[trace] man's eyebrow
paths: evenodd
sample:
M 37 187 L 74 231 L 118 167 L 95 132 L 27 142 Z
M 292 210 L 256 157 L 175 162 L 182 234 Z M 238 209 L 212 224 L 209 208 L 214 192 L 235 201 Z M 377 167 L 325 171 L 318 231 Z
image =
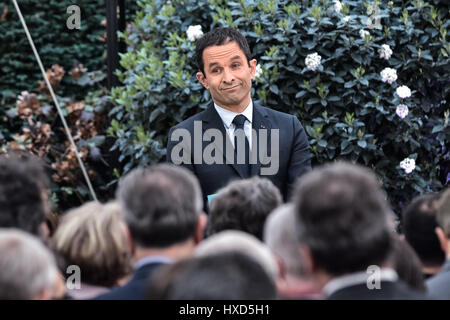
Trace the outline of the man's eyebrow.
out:
M 216 62 L 213 62 L 209 64 L 208 67 L 210 69 L 215 66 L 220 64 Z
M 238 56 L 235 56 L 229 60 L 242 60 L 241 56 L 237 55 Z
M 217 62 L 213 62 L 209 64 L 208 67 L 210 69 L 220 64 Z M 236 60 L 242 60 L 241 56 L 237 55 L 233 57 L 229 60 L 231 61 Z

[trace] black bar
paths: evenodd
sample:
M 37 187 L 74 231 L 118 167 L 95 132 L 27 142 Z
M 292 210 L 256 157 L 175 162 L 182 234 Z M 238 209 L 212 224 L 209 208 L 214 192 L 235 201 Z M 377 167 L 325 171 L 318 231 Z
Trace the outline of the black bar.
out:
M 117 76 L 114 75 L 114 71 L 119 68 L 118 43 L 117 35 L 118 25 L 117 10 L 118 4 L 118 0 L 106 0 L 107 31 L 107 64 L 108 68 L 107 77 L 107 83 L 109 91 L 113 87 L 118 85 L 119 83 Z
M 126 13 L 125 0 L 119 0 L 119 10 L 120 14 L 119 19 L 119 31 L 124 32 L 126 28 Z M 119 43 L 119 51 L 120 53 L 124 53 L 126 50 L 126 44 L 122 39 Z

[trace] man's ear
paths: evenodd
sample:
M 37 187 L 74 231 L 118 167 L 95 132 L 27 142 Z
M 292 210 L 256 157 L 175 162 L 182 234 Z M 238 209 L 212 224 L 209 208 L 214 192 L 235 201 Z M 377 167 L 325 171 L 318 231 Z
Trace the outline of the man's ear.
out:
M 435 227 L 435 232 L 439 240 L 441 248 L 444 252 L 447 257 L 448 249 L 448 240 L 443 229 L 439 227 Z
M 312 254 L 309 248 L 305 245 L 301 244 L 299 248 L 299 259 L 303 259 L 305 267 L 308 274 L 312 274 L 313 273 L 317 270 L 317 266 L 312 256 Z
M 205 75 L 201 72 L 197 72 L 196 75 L 197 78 L 200 83 L 208 90 L 209 90 L 209 87 L 207 82 L 206 79 Z
M 277 264 L 278 270 L 278 279 L 286 280 L 286 276 L 287 272 L 286 269 L 285 264 L 281 257 L 276 254 L 273 254 L 274 257 Z
M 134 256 L 136 249 L 135 243 L 132 236 L 128 226 L 124 223 L 123 223 L 125 235 L 128 241 L 129 245 L 130 252 L 132 257 Z
M 203 240 L 204 236 L 204 231 L 206 227 L 207 221 L 207 216 L 206 214 L 202 212 L 199 216 L 197 223 L 197 225 L 194 236 L 194 241 L 196 245 L 200 243 Z
M 257 60 L 255 59 L 253 59 L 249 61 L 249 66 L 252 80 L 254 78 L 256 70 L 257 62 Z

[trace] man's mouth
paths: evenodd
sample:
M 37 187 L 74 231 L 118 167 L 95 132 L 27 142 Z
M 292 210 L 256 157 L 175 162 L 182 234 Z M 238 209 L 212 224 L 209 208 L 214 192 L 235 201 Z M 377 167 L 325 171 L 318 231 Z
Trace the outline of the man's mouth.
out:
M 239 87 L 239 85 L 234 86 L 225 88 L 222 88 L 223 91 L 226 91 L 234 89 Z

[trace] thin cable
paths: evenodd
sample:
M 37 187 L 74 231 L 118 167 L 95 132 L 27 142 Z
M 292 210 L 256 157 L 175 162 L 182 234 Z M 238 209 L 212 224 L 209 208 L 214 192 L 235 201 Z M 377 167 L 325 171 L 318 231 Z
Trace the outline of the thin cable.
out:
M 42 73 L 45 81 L 58 112 L 69 140 L 75 152 L 77 158 L 90 191 L 92 197 L 94 201 L 98 201 L 90 180 L 82 160 L 79 155 L 77 147 L 73 139 L 64 117 L 64 116 L 57 100 L 52 87 L 50 83 L 46 74 L 39 55 L 36 49 L 33 41 L 19 7 L 16 0 L 12 0 L 19 16 L 24 29 L 28 39 L 38 63 Z

